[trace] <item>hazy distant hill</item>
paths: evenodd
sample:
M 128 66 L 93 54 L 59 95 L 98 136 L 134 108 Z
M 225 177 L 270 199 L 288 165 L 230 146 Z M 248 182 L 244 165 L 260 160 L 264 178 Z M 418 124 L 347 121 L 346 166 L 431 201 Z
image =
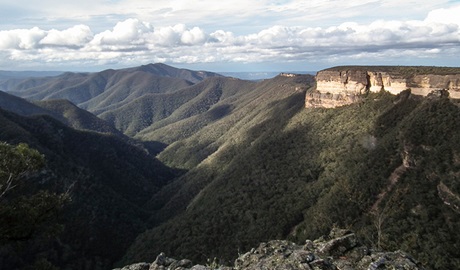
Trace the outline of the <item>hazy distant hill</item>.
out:
M 84 110 L 79 108 L 67 100 L 57 100 L 37 101 L 33 103 L 27 101 L 23 99 L 4 92 L 0 91 L 0 108 L 25 116 L 40 115 L 48 115 L 76 129 L 87 130 L 115 134 L 120 136 L 123 134 L 107 122 Z
M 252 72 L 221 72 L 219 73 L 225 76 L 232 77 L 245 80 L 254 80 L 256 81 L 266 79 L 270 79 L 279 75 L 282 72 L 273 72 L 256 71 Z M 300 74 L 304 74 L 315 75 L 317 71 L 287 71 L 283 73 Z
M 66 99 L 80 107 L 98 114 L 111 109 L 117 108 L 145 94 L 156 93 L 165 93 L 175 91 L 191 85 L 198 81 L 211 76 L 221 76 L 215 73 L 200 71 L 193 71 L 182 69 L 178 69 L 162 64 L 151 64 L 140 67 L 116 70 L 106 70 L 101 72 L 91 73 L 65 73 L 57 77 L 37 78 L 24 79 L 23 81 L 6 82 L 2 85 L 5 90 L 22 97 L 33 100 Z
M 116 127 L 130 135 L 135 135 L 139 132 L 148 128 L 143 134 L 148 134 L 150 130 L 154 130 L 172 123 L 201 114 L 205 113 L 213 107 L 220 99 L 232 96 L 236 93 L 243 93 L 248 86 L 253 85 L 253 83 L 236 79 L 223 77 L 216 77 L 207 79 L 192 86 L 184 88 L 174 92 L 162 94 L 153 94 L 145 95 L 117 109 L 109 111 L 100 115 L 101 118 L 113 123 Z M 178 134 L 171 134 L 171 139 Z M 163 140 L 168 143 L 172 140 Z M 196 126 L 197 130 L 201 127 Z
M 149 73 L 154 74 L 158 76 L 165 77 L 178 78 L 186 80 L 195 83 L 199 82 L 206 78 L 211 77 L 222 76 L 216 73 L 205 71 L 195 71 L 186 69 L 182 69 L 176 68 L 165 64 L 159 63 L 153 64 L 143 65 L 139 67 L 135 67 L 126 69 L 126 71 L 132 72 L 136 71 L 140 71 Z
M 3 80 L 17 78 L 41 77 L 56 76 L 61 74 L 64 72 L 58 71 L 6 71 L 0 70 L 0 81 Z

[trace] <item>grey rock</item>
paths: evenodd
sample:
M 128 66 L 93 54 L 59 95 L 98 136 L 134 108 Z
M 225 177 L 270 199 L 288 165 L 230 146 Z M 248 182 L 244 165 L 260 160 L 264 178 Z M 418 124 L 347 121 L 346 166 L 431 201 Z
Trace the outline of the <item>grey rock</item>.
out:
M 160 265 L 164 266 L 166 262 L 167 256 L 166 258 L 165 252 L 164 254 L 163 252 L 158 255 L 153 263 L 154 264 L 159 265 L 160 267 Z
M 176 261 L 172 262 L 169 266 L 168 269 L 172 270 L 179 269 L 177 270 L 184 269 L 188 269 L 192 267 L 193 266 L 192 261 L 191 261 L 187 259 L 182 259 L 184 260 Z
M 314 242 L 308 239 L 309 240 L 306 240 L 304 247 L 305 250 L 310 250 L 310 251 L 315 249 L 315 245 Z
M 262 243 L 258 248 L 240 256 L 235 262 L 234 270 L 295 269 L 330 270 L 340 269 L 345 270 L 401 269 L 414 270 L 419 270 L 423 269 L 418 263 L 405 253 L 401 252 L 372 253 L 370 249 L 365 246 L 360 245 L 355 234 L 347 230 L 334 229 L 329 236 L 323 237 L 314 241 L 307 240 L 304 246 L 298 246 L 287 241 L 271 241 L 266 243 Z
M 318 251 L 320 254 L 332 256 L 340 256 L 342 255 L 353 248 L 357 245 L 357 239 L 355 235 L 356 234 L 351 233 L 350 234 L 336 238 L 333 239 L 319 245 Z
M 208 270 L 208 268 L 202 265 L 196 265 L 191 268 L 189 269 L 194 270 Z
M 319 259 L 310 263 L 310 267 L 314 270 L 334 270 L 338 269 L 334 266 L 336 265 L 331 264 L 328 260 Z
M 143 263 L 138 263 L 126 266 L 120 269 L 122 270 L 149 270 L 150 265 L 149 263 L 141 262 Z M 114 270 L 116 270 L 115 268 Z
M 370 255 L 371 262 L 366 270 L 389 269 L 398 269 L 411 270 L 415 270 L 422 269 L 418 265 L 418 263 L 408 255 L 401 251 L 397 251 L 393 252 L 388 252 L 378 253 Z
M 159 254 L 155 260 L 150 266 L 146 263 L 141 263 L 124 267 L 120 270 L 238 270 L 288 270 L 292 269 L 309 270 L 368 270 L 391 269 L 418 270 L 423 270 L 419 263 L 407 254 L 401 251 L 391 252 L 374 252 L 367 247 L 360 244 L 355 234 L 347 230 L 335 229 L 328 236 L 322 237 L 314 241 L 307 240 L 303 246 L 284 240 L 275 240 L 260 244 L 258 248 L 253 248 L 248 252 L 238 257 L 235 261 L 233 267 L 220 266 L 217 268 L 214 266 L 193 265 L 191 261 L 186 259 L 176 260 L 168 257 L 163 253 Z

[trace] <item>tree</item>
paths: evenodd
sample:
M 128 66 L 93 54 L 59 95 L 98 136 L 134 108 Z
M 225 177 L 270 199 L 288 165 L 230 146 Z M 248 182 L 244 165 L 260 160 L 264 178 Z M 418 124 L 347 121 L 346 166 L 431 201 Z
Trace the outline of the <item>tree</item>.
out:
M 34 149 L 29 148 L 27 144 L 21 144 L 14 146 L 0 141 L 0 256 L 0 269 L 4 266 L 12 267 L 11 263 L 5 258 L 13 259 L 14 262 L 21 262 L 13 267 L 20 268 L 30 265 L 34 265 L 34 261 L 39 260 L 46 261 L 46 258 L 37 258 L 29 256 L 25 256 L 22 252 L 27 252 L 19 246 L 25 246 L 32 249 L 38 243 L 42 243 L 42 239 L 49 238 L 56 235 L 62 228 L 58 222 L 57 218 L 62 208 L 70 198 L 68 193 L 57 194 L 44 189 L 33 180 L 39 179 L 39 170 L 45 166 L 45 157 Z
M 34 149 L 29 148 L 27 144 L 22 143 L 16 146 L 12 146 L 4 142 L 0 142 L 0 202 L 9 191 L 20 185 L 21 180 L 31 173 L 41 168 L 44 164 L 44 156 Z
M 401 211 L 401 205 L 405 190 L 403 189 L 399 189 L 394 191 L 384 200 L 378 200 L 374 205 L 370 213 L 374 216 L 373 222 L 376 230 L 377 236 L 377 241 L 376 246 L 378 250 L 382 250 L 382 243 L 384 239 L 384 230 L 385 224 L 390 216 Z M 391 192 L 391 187 L 383 193 L 382 196 L 386 196 L 388 192 Z

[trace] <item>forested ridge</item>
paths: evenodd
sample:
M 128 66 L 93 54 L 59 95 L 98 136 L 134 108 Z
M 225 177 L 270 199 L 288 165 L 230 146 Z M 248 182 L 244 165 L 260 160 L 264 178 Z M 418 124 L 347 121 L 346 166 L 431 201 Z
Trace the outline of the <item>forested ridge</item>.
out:
M 460 148 L 458 143 L 460 112 L 458 106 L 448 99 L 422 99 L 405 92 L 396 97 L 387 93 L 371 94 L 362 103 L 335 109 L 303 109 L 302 94 L 293 95 L 272 106 L 270 116 L 248 130 L 244 139 L 213 155 L 212 160 L 199 165 L 180 179 L 185 183 L 177 193 L 184 195 L 175 197 L 165 206 L 180 213 L 169 221 L 142 234 L 128 252 L 125 262 L 147 260 L 162 251 L 167 253 L 200 261 L 216 257 L 228 262 L 261 241 L 286 238 L 299 243 L 326 234 L 334 225 L 355 230 L 361 239 L 376 249 L 393 250 L 402 249 L 412 254 L 430 269 L 454 269 L 459 267 L 458 240 L 459 216 L 458 209 L 447 203 L 439 189 L 446 184 L 451 194 L 459 194 L 457 174 L 459 169 L 458 156 Z M 184 208 L 175 208 L 182 199 Z M 197 186 L 203 187 L 198 192 L 193 190 Z M 458 197 L 450 199 L 458 203 Z
M 21 146 L 39 156 L 39 165 L 20 177 L 27 189 L 19 189 L 5 197 L 1 210 L 22 194 L 50 194 L 58 199 L 53 215 L 46 218 L 43 224 L 53 224 L 51 231 L 17 242 L 1 242 L 0 265 L 14 269 L 103 269 L 143 261 L 152 262 L 161 251 L 174 258 L 188 258 L 199 264 L 214 259 L 223 264 L 231 264 L 236 257 L 263 242 L 275 239 L 286 239 L 300 244 L 327 234 L 336 227 L 353 230 L 362 243 L 377 250 L 405 250 L 429 269 L 460 269 L 460 195 L 460 114 L 459 103 L 441 92 L 424 98 L 405 91 L 396 96 L 385 92 L 367 94 L 359 103 L 332 109 L 305 108 L 305 94 L 315 88 L 314 76 L 307 75 L 278 76 L 272 79 L 255 82 L 172 68 L 164 65 L 148 65 L 119 71 L 108 70 L 98 74 L 62 74 L 57 81 L 51 78 L 10 82 L 28 97 L 32 92 L 47 94 L 45 100 L 32 103 L 4 93 L 0 96 L 0 141 L 6 150 L 3 160 L 18 159 L 13 153 Z M 69 95 L 81 100 L 72 81 L 84 87 L 87 101 L 74 104 L 64 100 L 48 100 L 53 96 Z M 61 78 L 69 78 L 63 92 L 52 92 L 51 82 L 65 83 Z M 90 105 L 101 118 L 81 109 Z M 8 182 L 9 175 L 0 167 L 1 180 Z M 105 102 L 103 107 L 98 107 L 98 99 Z M 105 87 L 102 93 L 97 85 Z
M 15 147 L 19 143 L 25 143 L 40 155 L 42 165 L 35 169 L 35 174 L 28 173 L 28 168 L 24 168 L 25 174 L 20 174 L 22 188 L 15 188 L 5 196 L 1 203 L 1 210 L 9 211 L 16 201 L 22 202 L 30 194 L 34 194 L 35 201 L 26 202 L 32 209 L 16 213 L 16 220 L 9 218 L 2 221 L 2 231 L 16 222 L 20 228 L 36 223 L 30 213 L 40 211 L 41 207 L 49 207 L 56 215 L 44 219 L 41 223 L 59 227 L 50 234 L 30 235 L 30 237 L 13 238 L 2 235 L 3 242 L 0 251 L 2 269 L 55 269 L 50 267 L 81 269 L 108 269 L 124 252 L 136 235 L 146 229 L 150 213 L 142 207 L 163 185 L 181 173 L 163 165 L 144 149 L 115 135 L 73 129 L 46 115 L 40 116 L 24 117 L 0 109 L 0 140 L 10 147 Z M 1 152 L 1 161 L 14 164 L 22 162 L 10 152 Z M 52 202 L 49 206 L 43 205 L 54 196 L 65 196 L 66 203 L 55 207 Z M 2 185 L 9 179 L 9 168 L 3 166 L 0 171 Z

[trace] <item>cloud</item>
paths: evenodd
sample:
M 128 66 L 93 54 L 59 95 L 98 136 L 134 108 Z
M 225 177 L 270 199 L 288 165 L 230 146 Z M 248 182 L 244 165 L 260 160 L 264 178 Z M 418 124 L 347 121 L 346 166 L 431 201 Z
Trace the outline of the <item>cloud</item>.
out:
M 32 49 L 36 47 L 38 43 L 46 34 L 46 32 L 42 30 L 37 27 L 30 29 L 20 29 L 4 31 L 0 31 L 0 49 Z
M 0 66 L 5 66 L 22 61 L 56 64 L 71 63 L 82 63 L 96 65 L 111 63 L 122 65 L 136 65 L 148 62 L 193 63 L 237 62 L 241 63 L 306 61 L 313 62 L 322 61 L 327 62 L 361 60 L 366 59 L 380 61 L 391 58 L 398 62 L 403 56 L 413 60 L 427 58 L 448 57 L 457 59 L 460 54 L 460 22 L 455 15 L 460 12 L 460 6 L 455 6 L 449 9 L 434 10 L 421 20 L 376 20 L 369 23 L 347 22 L 325 27 L 286 26 L 276 25 L 249 34 L 238 34 L 223 28 L 208 32 L 198 26 L 190 27 L 184 24 L 174 24 L 170 26 L 155 26 L 151 23 L 134 18 L 118 22 L 111 28 L 94 34 L 89 26 L 80 24 L 63 30 L 45 30 L 37 28 L 0 31 L 0 54 L 8 56 L 0 61 Z M 294 1 L 293 6 L 302 4 Z
M 119 45 L 136 44 L 140 44 L 144 42 L 143 38 L 145 33 L 150 32 L 150 25 L 146 23 L 141 22 L 137 19 L 129 19 L 121 22 L 118 22 L 112 30 L 107 30 L 94 36 L 94 38 L 91 42 L 97 45 Z
M 26 50 L 33 50 L 48 46 L 63 46 L 80 47 L 86 44 L 91 40 L 93 35 L 89 27 L 84 25 L 79 25 L 60 31 L 54 29 L 46 31 L 36 27 L 29 29 L 19 29 L 4 31 L 0 31 L 0 49 L 5 50 L 13 49 Z
M 207 37 L 203 30 L 198 27 L 188 28 L 183 24 L 178 24 L 173 26 L 163 27 L 153 27 L 148 23 L 139 21 L 138 19 L 130 19 L 117 23 L 113 30 L 107 30 L 101 33 L 95 35 L 93 40 L 89 43 L 90 47 L 94 48 L 99 46 L 101 51 L 106 50 L 116 51 L 117 50 L 140 50 L 148 48 L 151 49 L 156 47 L 190 45 L 195 45 L 202 44 L 206 41 Z
M 206 36 L 204 32 L 200 28 L 196 27 L 191 28 L 193 29 L 183 31 L 181 37 L 181 41 L 183 44 L 190 45 L 196 45 L 201 44 L 206 40 Z
M 75 46 L 80 47 L 86 44 L 93 39 L 93 34 L 91 30 L 88 26 L 84 25 L 77 25 L 71 28 L 61 31 L 54 29 L 48 31 L 45 37 L 40 40 L 39 44 L 43 45 L 58 46 Z
M 204 31 L 198 27 L 194 27 L 189 29 L 183 24 L 175 24 L 177 25 L 166 27 L 158 27 L 153 29 L 153 32 L 148 35 L 150 37 L 149 41 L 151 46 L 167 46 L 190 45 L 196 45 L 203 44 L 206 40 L 208 38 Z
M 460 10 L 460 5 L 446 9 L 448 8 L 443 8 L 430 11 L 425 20 L 427 22 L 446 24 L 453 24 L 460 25 L 460 16 L 459 18 Z

